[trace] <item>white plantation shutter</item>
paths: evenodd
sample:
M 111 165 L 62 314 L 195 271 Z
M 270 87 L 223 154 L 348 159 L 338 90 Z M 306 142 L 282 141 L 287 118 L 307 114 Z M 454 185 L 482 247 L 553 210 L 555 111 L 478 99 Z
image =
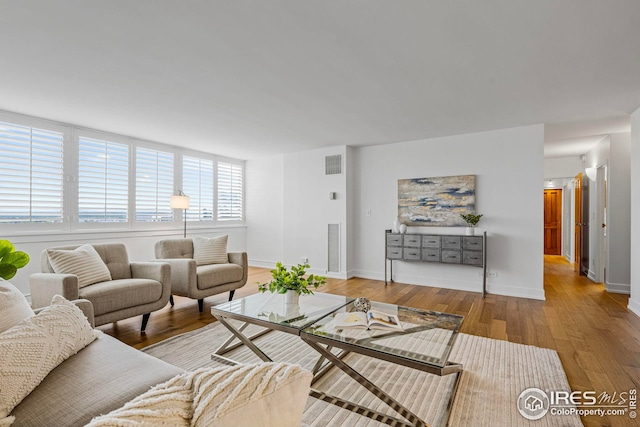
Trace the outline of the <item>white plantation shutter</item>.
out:
M 129 149 L 128 145 L 124 144 L 84 137 L 79 137 L 78 210 L 79 221 L 84 223 L 93 222 L 113 222 L 120 223 L 128 221 L 128 199 Z
M 148 222 L 169 221 L 173 221 L 173 211 L 170 207 L 170 199 L 173 192 L 173 167 L 174 155 L 170 153 L 142 148 L 137 147 L 136 152 L 136 221 L 141 222 Z
M 214 217 L 214 161 L 186 156 L 183 156 L 183 192 L 190 197 L 189 202 L 189 208 L 186 212 L 188 221 L 212 221 Z
M 0 195 L 2 202 L 0 206 L 0 223 L 25 223 L 29 222 L 58 223 L 63 222 L 63 188 L 64 184 L 63 165 L 63 133 L 8 123 L 0 122 Z
M 218 176 L 217 187 L 218 191 L 217 216 L 217 220 L 241 220 L 243 217 L 243 166 L 224 162 L 218 162 Z

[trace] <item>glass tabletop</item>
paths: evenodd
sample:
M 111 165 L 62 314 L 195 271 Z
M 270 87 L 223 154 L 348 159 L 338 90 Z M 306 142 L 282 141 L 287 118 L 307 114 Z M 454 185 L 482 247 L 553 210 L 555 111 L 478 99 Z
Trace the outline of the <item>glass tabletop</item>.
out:
M 309 295 L 300 295 L 298 304 L 285 304 L 285 294 L 271 293 L 266 292 L 252 295 L 215 306 L 211 310 L 215 317 L 216 312 L 226 317 L 249 321 L 254 320 L 260 323 L 268 323 L 301 330 L 312 324 L 319 319 L 351 302 L 353 298 L 319 292 Z
M 371 309 L 385 314 L 398 316 L 403 330 L 373 329 L 368 329 L 364 327 L 339 329 L 336 325 L 336 316 L 342 313 L 354 311 L 353 302 L 329 314 L 303 330 L 302 333 L 312 338 L 316 337 L 331 341 L 338 347 L 342 343 L 368 350 L 372 350 L 416 362 L 428 364 L 441 368 L 447 366 L 448 358 L 463 320 L 463 316 L 375 302 L 371 303 Z

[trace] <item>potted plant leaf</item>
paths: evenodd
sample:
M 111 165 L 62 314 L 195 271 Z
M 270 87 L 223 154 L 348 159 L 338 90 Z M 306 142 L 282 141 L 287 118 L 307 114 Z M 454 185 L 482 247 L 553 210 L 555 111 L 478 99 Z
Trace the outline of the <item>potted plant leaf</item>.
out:
M 470 213 L 466 214 L 461 214 L 462 219 L 467 223 L 466 235 L 474 235 L 474 228 L 479 222 L 483 215 L 481 214 Z
M 288 304 L 297 304 L 301 294 L 314 294 L 312 289 L 316 289 L 326 283 L 326 277 L 311 274 L 305 278 L 306 269 L 310 268 L 310 264 L 299 264 L 296 266 L 292 266 L 290 272 L 281 262 L 277 262 L 276 269 L 271 270 L 272 278 L 271 282 L 259 284 L 258 289 L 261 292 L 269 291 L 273 293 L 285 294 L 285 302 Z
M 0 240 L 0 279 L 8 280 L 14 277 L 18 269 L 27 265 L 30 259 L 27 253 L 20 251 L 16 251 L 14 246 L 9 240 Z

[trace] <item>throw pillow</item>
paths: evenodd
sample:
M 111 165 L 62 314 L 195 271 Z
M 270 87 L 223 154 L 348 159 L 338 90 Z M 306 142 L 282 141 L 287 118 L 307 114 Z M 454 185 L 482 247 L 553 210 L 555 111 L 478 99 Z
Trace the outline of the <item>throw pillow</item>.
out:
M 52 370 L 69 357 L 75 354 L 94 340 L 100 332 L 92 329 L 87 319 L 80 309 L 59 295 L 55 295 L 50 306 L 36 315 L 26 319 L 4 332 L 0 334 L 0 424 L 10 422 L 12 417 L 5 418 L 48 374 Z
M 195 427 L 267 427 L 275 425 L 282 427 L 296 427 L 301 424 L 302 416 L 308 397 L 312 374 L 298 365 L 283 363 L 260 363 L 248 365 L 240 365 L 217 372 L 211 371 L 194 383 L 193 419 L 190 424 Z
M 193 236 L 194 257 L 197 265 L 215 264 L 228 263 L 227 245 L 228 235 L 225 235 L 211 238 L 200 236 Z
M 98 253 L 92 245 L 86 244 L 73 250 L 51 249 L 47 250 L 49 261 L 55 273 L 60 274 L 72 274 L 78 276 L 78 283 L 79 287 L 87 286 L 96 283 L 111 280 L 111 275 L 109 270 Z
M 0 313 L 2 313 L 0 317 L 0 333 L 4 332 L 23 320 L 34 315 L 34 313 L 24 295 L 11 283 L 0 279 Z
M 154 387 L 130 401 L 120 408 L 95 418 L 86 427 L 109 427 L 134 425 L 141 427 L 154 427 L 160 425 L 205 427 L 266 427 L 270 426 L 289 427 L 299 427 L 308 396 L 312 373 L 298 366 L 285 363 L 260 363 L 248 365 L 239 365 L 231 367 L 204 368 L 178 375 L 171 379 Z

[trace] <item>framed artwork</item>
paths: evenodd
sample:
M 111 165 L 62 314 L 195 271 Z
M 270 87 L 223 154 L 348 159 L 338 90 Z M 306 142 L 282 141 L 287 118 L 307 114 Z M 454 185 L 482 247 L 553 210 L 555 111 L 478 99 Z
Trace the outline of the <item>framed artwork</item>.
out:
M 404 179 L 398 180 L 398 216 L 401 223 L 410 226 L 467 226 L 460 214 L 475 212 L 475 197 L 476 175 L 462 175 L 456 176 Z

